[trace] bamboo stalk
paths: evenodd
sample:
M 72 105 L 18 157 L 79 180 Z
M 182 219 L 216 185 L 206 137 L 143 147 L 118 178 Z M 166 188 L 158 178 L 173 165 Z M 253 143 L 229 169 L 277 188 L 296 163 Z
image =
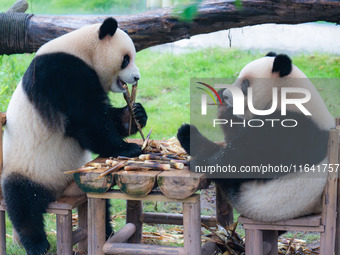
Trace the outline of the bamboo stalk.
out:
M 126 162 L 120 162 L 118 163 L 104 172 L 99 175 L 96 179 L 96 180 L 101 178 L 109 174 L 117 171 L 122 168 L 126 165 Z
M 130 163 L 124 167 L 125 172 L 126 171 L 141 170 L 161 170 L 166 171 L 170 170 L 170 164 L 161 164 L 155 163 L 157 164 L 151 163 L 146 163 L 142 162 L 140 163 Z M 141 164 L 142 163 L 144 164 Z
M 127 104 L 131 115 L 133 120 L 136 125 L 139 132 L 140 133 L 143 140 L 144 142 L 145 140 L 145 138 L 143 134 L 142 129 L 139 123 L 135 117 L 134 118 L 133 110 L 133 106 L 131 100 L 130 94 L 128 88 L 128 86 L 125 86 L 126 90 L 123 94 L 124 96 L 124 98 Z
M 143 143 L 142 147 L 142 151 L 147 147 L 149 142 L 152 131 L 152 128 L 151 128 L 144 142 Z
M 131 98 L 132 104 L 134 104 L 136 99 L 137 89 L 138 82 L 137 82 L 133 84 L 132 87 L 131 94 Z M 131 130 L 132 122 L 133 118 L 132 120 L 132 115 L 130 116 L 129 127 L 129 137 L 131 134 Z
M 72 170 L 64 172 L 64 174 L 69 174 L 78 173 L 90 171 L 96 169 L 96 167 L 84 167 L 74 170 Z
M 162 164 L 166 163 L 169 164 L 170 162 L 170 167 L 173 168 L 178 169 L 180 170 L 184 168 L 184 164 L 182 163 L 177 162 L 172 160 L 169 161 L 165 160 L 147 160 L 143 162 L 148 163 L 157 163 Z

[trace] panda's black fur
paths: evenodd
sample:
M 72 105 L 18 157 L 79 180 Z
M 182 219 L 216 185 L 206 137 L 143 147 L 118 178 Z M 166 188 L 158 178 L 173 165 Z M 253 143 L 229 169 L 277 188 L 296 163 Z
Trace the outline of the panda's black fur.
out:
M 141 148 L 137 144 L 124 142 L 123 138 L 128 137 L 130 115 L 128 107 L 114 108 L 110 103 L 107 94 L 109 90 L 116 92 L 122 92 L 121 88 L 114 90 L 107 84 L 103 84 L 103 78 L 111 77 L 111 71 L 116 76 L 117 80 L 113 80 L 112 86 L 118 86 L 118 81 L 124 77 L 131 83 L 139 79 L 139 72 L 137 67 L 131 63 L 131 59 L 136 53 L 131 39 L 125 34 L 117 29 L 117 22 L 112 18 L 108 18 L 101 24 L 96 24 L 56 39 L 42 46 L 43 53 L 38 53 L 29 66 L 12 97 L 7 113 L 7 122 L 4 135 L 4 170 L 2 174 L 2 190 L 6 202 L 8 215 L 19 236 L 20 241 L 29 255 L 38 255 L 45 254 L 50 246 L 44 229 L 43 216 L 49 203 L 55 201 L 71 181 L 73 177 L 62 172 L 80 167 L 90 159 L 90 151 L 104 157 L 121 155 L 131 157 L 141 154 Z M 103 57 L 95 60 L 86 56 L 91 52 L 94 57 L 95 46 L 90 43 L 95 43 L 115 49 L 118 40 L 122 57 L 114 52 L 98 52 Z M 134 107 L 134 114 L 143 128 L 146 124 L 147 116 L 142 104 L 136 103 Z M 113 232 L 110 222 L 110 205 L 107 199 L 106 204 L 106 237 L 108 238 Z M 108 64 L 115 66 L 107 68 L 106 73 L 99 74 L 102 70 L 102 62 L 109 58 Z M 34 149 L 40 150 L 46 147 L 49 152 L 45 154 L 51 157 L 46 159 L 37 153 Z M 15 161 L 15 152 L 21 158 L 27 157 L 26 166 Z M 78 48 L 72 48 L 78 36 L 80 41 L 78 46 L 84 46 L 83 51 L 77 52 Z M 17 138 L 20 133 L 28 134 L 27 140 Z M 130 53 L 128 62 L 122 67 L 123 58 Z M 137 133 L 137 128 L 134 124 L 131 128 L 131 134 Z M 86 61 L 93 61 L 91 66 L 79 56 L 83 54 Z M 88 33 L 92 38 L 84 37 L 81 32 Z M 26 124 L 22 124 L 21 119 L 29 120 Z M 48 175 L 60 177 L 59 181 Z M 23 112 L 31 116 L 19 116 Z M 48 145 L 44 147 L 43 141 L 48 141 Z M 70 48 L 71 53 L 63 52 Z M 72 55 L 73 50 L 79 55 Z M 130 63 L 129 69 L 124 68 Z M 38 130 L 44 132 L 39 135 Z M 114 38 L 118 39 L 111 44 Z M 34 148 L 29 151 L 25 148 Z M 58 144 L 53 144 L 54 139 Z M 58 52 L 60 46 L 62 50 Z M 38 165 L 37 169 L 33 168 Z
M 186 124 L 180 127 L 177 136 L 183 148 L 193 156 L 197 156 L 197 161 L 193 160 L 192 164 L 207 165 L 225 165 L 227 163 L 238 168 L 241 166 L 264 165 L 270 164 L 274 166 L 282 165 L 287 166 L 291 165 L 317 164 L 323 160 L 327 154 L 327 148 L 329 135 L 328 131 L 321 130 L 312 120 L 296 112 L 288 112 L 284 119 L 295 119 L 299 124 L 294 128 L 285 128 L 281 126 L 274 128 L 267 126 L 259 128 L 240 128 L 237 135 L 229 138 L 227 144 L 226 148 L 222 148 L 204 137 L 196 127 Z M 237 193 L 242 183 L 252 180 L 247 178 L 237 179 L 225 178 L 227 179 L 217 178 L 213 180 L 229 193 Z M 268 116 L 257 116 L 256 119 L 262 119 L 265 123 L 265 119 L 273 119 L 282 120 L 283 118 L 280 112 L 275 112 Z M 195 147 L 190 149 L 190 139 L 197 141 L 202 141 L 201 144 L 204 144 L 204 148 L 200 147 Z M 268 181 L 272 178 L 263 178 L 262 181 Z M 279 177 L 280 173 L 275 176 Z M 258 155 L 266 155 L 263 157 Z M 219 116 L 223 119 L 223 116 Z

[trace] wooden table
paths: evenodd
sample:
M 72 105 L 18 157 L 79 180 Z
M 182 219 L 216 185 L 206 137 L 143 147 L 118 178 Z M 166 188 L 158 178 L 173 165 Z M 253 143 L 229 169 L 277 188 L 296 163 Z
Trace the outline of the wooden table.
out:
M 195 193 L 199 189 L 206 187 L 209 183 L 203 174 L 193 173 L 186 168 L 182 170 L 160 171 L 120 171 L 114 174 L 95 181 L 94 180 L 99 173 L 80 173 L 75 175 L 76 181 L 81 183 L 87 189 L 88 203 L 88 254 L 93 254 L 97 255 L 106 254 L 146 254 L 150 255 L 155 254 L 174 254 L 201 255 L 201 221 L 208 226 L 216 226 L 216 221 L 213 217 L 207 216 L 201 216 L 200 209 L 200 195 Z M 183 225 L 184 233 L 184 247 L 171 247 L 155 245 L 149 245 L 141 244 L 142 238 L 142 227 L 143 223 L 164 224 L 172 224 Z M 126 218 L 127 225 L 123 228 L 107 241 L 105 241 L 105 199 L 123 199 L 127 201 Z M 143 201 L 154 201 L 182 203 L 183 209 L 183 214 L 158 213 L 143 212 Z M 223 223 L 232 222 L 232 210 L 221 198 L 216 203 L 217 213 L 217 217 Z M 93 161 L 95 163 L 103 163 L 106 159 L 98 158 Z M 110 189 L 113 185 L 117 185 L 115 190 Z M 154 190 L 158 187 L 157 191 Z

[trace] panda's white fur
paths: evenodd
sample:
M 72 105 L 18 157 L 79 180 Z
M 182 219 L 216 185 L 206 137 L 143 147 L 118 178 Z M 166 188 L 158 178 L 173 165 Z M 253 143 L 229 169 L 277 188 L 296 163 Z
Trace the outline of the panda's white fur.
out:
M 67 175 L 62 172 L 78 168 L 83 165 L 91 159 L 91 155 L 89 151 L 82 149 L 74 138 L 64 136 L 62 128 L 58 130 L 52 130 L 46 126 L 34 107 L 29 101 L 24 93 L 20 82 L 11 99 L 7 112 L 7 122 L 4 133 L 4 162 L 2 176 L 2 180 L 5 180 L 8 175 L 12 173 L 18 173 L 27 177 L 39 183 L 56 192 L 57 197 L 61 195 L 63 191 L 73 179 L 73 175 Z
M 288 56 L 272 54 L 251 62 L 241 70 L 239 76 L 233 85 L 239 87 L 242 91 L 242 86 L 251 87 L 253 91 L 252 95 L 254 108 L 260 110 L 269 109 L 272 105 L 272 87 L 278 87 L 278 107 L 276 112 L 269 116 L 255 116 L 247 107 L 247 93 L 244 92 L 245 114 L 241 116 L 232 115 L 232 107 L 233 102 L 231 91 L 227 89 L 223 91 L 223 100 L 227 103 L 219 108 L 219 118 L 223 119 L 234 118 L 238 121 L 262 118 L 270 118 L 284 119 L 280 112 L 282 87 L 297 87 L 307 89 L 311 94 L 311 100 L 303 105 L 312 115 L 306 117 L 295 105 L 287 104 L 287 114 L 299 119 L 298 128 L 285 129 L 281 128 L 267 128 L 263 131 L 259 128 L 245 128 L 233 129 L 227 126 L 222 126 L 227 142 L 227 148 L 220 148 L 202 136 L 194 126 L 184 125 L 178 130 L 178 138 L 183 146 L 194 158 L 192 165 L 230 165 L 239 167 L 246 165 L 274 163 L 283 162 L 290 165 L 292 160 L 316 164 L 324 164 L 328 162 L 327 153 L 328 131 L 335 126 L 335 122 L 318 92 L 313 84 L 302 71 L 292 64 Z M 216 178 L 212 179 L 221 187 L 222 192 L 240 214 L 259 221 L 270 222 L 289 219 L 321 211 L 322 194 L 327 180 L 327 172 L 319 174 L 301 171 L 303 173 L 290 173 L 274 179 L 246 179 Z M 190 139 L 195 140 L 195 144 L 204 144 L 204 148 L 190 148 Z M 303 97 L 299 94 L 288 93 L 289 99 Z M 299 165 L 304 163 L 296 164 L 298 172 Z M 281 157 L 281 151 L 285 156 Z M 308 147 L 311 143 L 312 148 Z
M 45 235 L 42 215 L 48 204 L 62 195 L 78 195 L 83 193 L 76 185 L 72 184 L 73 176 L 64 174 L 65 171 L 79 168 L 91 159 L 90 151 L 106 156 L 113 155 L 137 156 L 141 153 L 140 147 L 132 143 L 126 143 L 122 138 L 128 135 L 128 127 L 129 112 L 127 107 L 115 108 L 110 106 L 107 91 L 122 93 L 124 83 L 134 83 L 141 77 L 135 62 L 136 51 L 131 38 L 117 27 L 117 22 L 110 17 L 101 24 L 95 24 L 74 31 L 48 42 L 40 48 L 14 93 L 7 109 L 7 121 L 4 133 L 4 162 L 2 176 L 2 188 L 10 218 L 19 235 L 20 240 L 29 255 L 44 254 L 50 247 Z M 137 103 L 134 112 L 143 128 L 146 123 L 147 117 L 143 107 Z M 107 236 L 113 229 L 107 224 Z M 136 133 L 136 126 L 131 126 L 132 133 Z M 24 210 L 24 214 L 17 213 Z

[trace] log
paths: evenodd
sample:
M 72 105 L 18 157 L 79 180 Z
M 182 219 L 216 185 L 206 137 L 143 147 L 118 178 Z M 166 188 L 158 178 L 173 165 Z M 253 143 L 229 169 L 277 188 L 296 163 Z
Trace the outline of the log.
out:
M 134 234 L 136 230 L 136 226 L 132 223 L 128 223 L 123 227 L 109 239 L 108 239 L 106 243 L 103 248 L 104 252 L 105 254 L 106 252 L 106 247 L 105 245 L 111 243 L 124 243 Z
M 183 214 L 163 213 L 144 212 L 141 217 L 141 221 L 144 223 L 151 224 L 158 224 L 179 225 L 183 225 Z M 201 215 L 201 222 L 207 226 L 211 227 L 215 227 L 217 226 L 217 222 L 215 218 L 210 216 Z
M 110 243 L 106 245 L 105 250 L 105 254 L 126 255 L 136 254 L 141 255 L 177 255 L 184 254 L 183 248 L 181 247 L 174 247 L 157 245 L 137 244 L 114 243 L 113 243 Z
M 72 232 L 72 246 L 74 246 L 74 245 L 79 243 L 81 241 L 87 238 L 87 229 L 81 228 L 79 228 L 73 231 Z
M 206 186 L 207 180 L 205 177 L 205 174 L 195 173 L 191 172 L 187 169 L 183 170 L 165 171 L 158 175 L 157 180 L 158 185 L 162 193 L 167 197 L 179 199 L 184 199 L 191 196 L 195 192 L 200 189 Z
M 194 35 L 222 30 L 231 28 L 268 23 L 287 24 L 294 24 L 324 20 L 323 21 L 339 23 L 340 7 L 340 1 L 328 0 L 276 0 L 275 3 L 271 0 L 242 0 L 242 9 L 235 6 L 235 0 L 228 1 L 222 0 L 217 1 L 205 1 L 198 7 L 198 14 L 191 23 L 181 22 L 174 16 L 172 7 L 160 9 L 132 15 L 116 16 L 120 28 L 126 30 L 133 40 L 138 51 L 152 46 L 184 39 Z M 107 16 L 56 16 L 38 15 L 28 16 L 23 13 L 21 18 L 8 22 L 9 14 L 0 14 L 0 25 L 2 20 L 6 21 L 6 25 L 0 28 L 0 35 L 3 35 L 0 40 L 0 54 L 27 53 L 35 52 L 41 45 L 55 38 L 73 30 L 90 24 L 102 22 Z M 21 25 L 24 20 L 26 30 L 13 40 L 20 41 L 24 41 L 24 43 L 8 43 L 8 39 L 11 34 L 16 34 L 17 27 Z
M 148 195 L 152 190 L 155 186 L 157 176 L 162 172 L 158 171 L 121 171 L 117 173 L 116 172 L 115 180 L 116 178 L 116 183 L 122 192 L 124 193 L 135 197 L 139 197 Z
M 76 183 L 79 187 L 81 189 L 85 192 L 99 193 L 103 193 L 107 191 L 113 186 L 115 185 L 115 180 L 114 175 L 110 174 L 107 175 L 101 178 L 97 179 L 99 177 L 100 173 L 87 172 L 88 173 L 75 173 L 74 175 L 74 179 Z

